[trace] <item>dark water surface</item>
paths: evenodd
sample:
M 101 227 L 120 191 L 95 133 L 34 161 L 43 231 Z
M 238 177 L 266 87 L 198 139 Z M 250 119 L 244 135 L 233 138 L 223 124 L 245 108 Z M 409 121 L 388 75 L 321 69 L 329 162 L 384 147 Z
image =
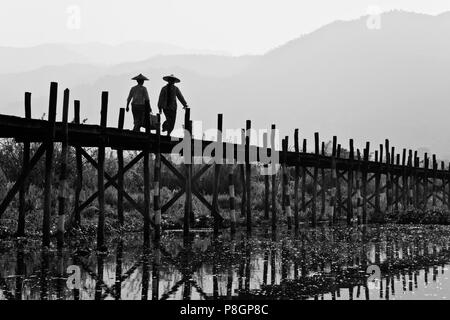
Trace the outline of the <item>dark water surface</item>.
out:
M 104 256 L 72 246 L 59 253 L 55 250 L 42 251 L 38 242 L 19 243 L 14 241 L 2 241 L 0 247 L 0 299 L 78 299 L 82 300 L 109 299 L 234 299 L 244 298 L 344 300 L 353 299 L 450 299 L 449 265 L 450 261 L 450 226 L 400 226 L 388 225 L 383 226 L 319 228 L 315 230 L 302 228 L 298 233 L 285 231 L 276 235 L 261 229 L 247 240 L 243 230 L 238 230 L 233 240 L 230 235 L 221 235 L 215 240 L 210 232 L 196 232 L 190 245 L 184 245 L 181 233 L 171 232 L 164 235 L 160 245 L 144 250 L 140 235 L 128 235 L 110 242 L 108 254 Z M 68 277 L 67 268 L 72 265 L 80 266 L 81 280 L 79 289 L 69 289 L 66 284 Z M 381 270 L 381 282 L 368 282 L 367 268 L 373 264 Z

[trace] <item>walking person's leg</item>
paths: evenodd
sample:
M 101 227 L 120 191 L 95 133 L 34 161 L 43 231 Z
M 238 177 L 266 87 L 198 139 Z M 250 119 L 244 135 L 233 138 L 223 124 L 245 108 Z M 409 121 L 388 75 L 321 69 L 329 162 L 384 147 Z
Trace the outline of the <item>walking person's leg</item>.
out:
M 132 105 L 132 111 L 134 124 L 133 131 L 140 131 L 139 115 L 139 111 L 137 106 L 136 105 Z
M 168 117 L 169 122 L 168 129 L 168 136 L 170 135 L 174 128 L 176 120 L 176 110 L 170 110 L 169 115 L 169 119 Z

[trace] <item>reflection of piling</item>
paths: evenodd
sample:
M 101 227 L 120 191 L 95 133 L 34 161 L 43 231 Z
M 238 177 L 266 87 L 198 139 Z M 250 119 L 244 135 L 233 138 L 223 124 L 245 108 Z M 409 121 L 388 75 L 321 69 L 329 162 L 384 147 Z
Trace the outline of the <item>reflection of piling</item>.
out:
M 121 238 L 117 246 L 116 259 L 115 281 L 115 299 L 120 301 L 121 297 L 122 278 L 122 274 L 123 254 L 123 241 Z
M 159 271 L 159 267 L 161 263 L 161 252 L 158 242 L 155 246 L 153 254 L 153 258 L 152 279 L 152 300 L 158 300 L 159 298 L 159 282 L 160 276 Z

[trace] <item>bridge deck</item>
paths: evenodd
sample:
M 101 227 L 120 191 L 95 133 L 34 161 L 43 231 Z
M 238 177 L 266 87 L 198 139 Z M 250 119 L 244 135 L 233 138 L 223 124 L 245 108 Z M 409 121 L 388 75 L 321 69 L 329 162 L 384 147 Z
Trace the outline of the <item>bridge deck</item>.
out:
M 104 145 L 113 149 L 132 150 L 142 150 L 147 144 L 151 151 L 156 145 L 157 138 L 156 134 L 147 134 L 143 132 L 137 132 L 110 127 L 104 128 L 98 125 L 69 123 L 69 145 L 85 147 L 96 147 L 103 141 Z M 39 119 L 29 119 L 7 115 L 0 115 L 0 138 L 13 138 L 18 141 L 41 142 L 48 140 L 49 121 Z M 286 166 L 312 167 L 316 165 L 320 168 L 331 168 L 331 156 L 318 155 L 311 153 L 287 151 Z M 379 173 L 383 174 L 387 172 L 398 175 L 405 173 L 410 174 L 413 169 L 419 178 L 425 176 L 425 171 L 429 172 L 428 177 L 433 170 L 429 169 L 390 164 L 388 169 L 385 163 L 367 161 L 367 173 Z M 341 158 L 336 158 L 336 166 L 338 170 L 361 169 L 366 165 L 364 160 Z M 167 154 L 171 153 L 175 145 L 179 142 L 181 138 L 173 138 L 161 135 L 161 152 Z M 55 122 L 55 143 L 63 140 L 62 122 Z M 234 160 L 236 160 L 238 147 L 243 149 L 243 145 L 224 142 L 224 149 L 233 148 L 234 152 Z M 436 179 L 443 179 L 450 178 L 450 171 L 436 169 Z M 203 149 L 213 142 L 205 140 L 201 141 L 194 139 L 194 143 L 201 143 Z M 259 154 L 260 147 L 250 146 L 252 150 L 257 152 L 257 161 L 260 161 Z M 279 163 L 284 164 L 284 158 L 280 156 Z M 226 155 L 224 151 L 224 159 L 226 159 Z

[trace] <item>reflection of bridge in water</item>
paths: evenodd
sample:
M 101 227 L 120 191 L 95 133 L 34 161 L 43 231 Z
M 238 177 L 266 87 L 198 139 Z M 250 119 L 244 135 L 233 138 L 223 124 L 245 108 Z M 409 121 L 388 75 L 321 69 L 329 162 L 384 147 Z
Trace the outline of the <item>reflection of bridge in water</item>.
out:
M 450 258 L 448 230 L 440 229 L 435 236 L 417 237 L 431 229 L 409 232 L 407 227 L 378 229 L 340 229 L 302 230 L 297 234 L 284 235 L 278 239 L 271 239 L 265 234 L 250 239 L 240 238 L 196 238 L 186 247 L 181 236 L 173 236 L 166 246 L 157 245 L 142 253 L 142 248 L 130 248 L 122 241 L 118 241 L 114 256 L 109 256 L 81 253 L 74 255 L 69 252 L 40 252 L 18 247 L 16 254 L 4 254 L 1 259 L 0 298 L 7 299 L 216 299 L 266 298 L 271 299 L 380 299 L 403 298 L 401 294 L 415 294 L 423 298 L 433 286 L 449 277 L 443 273 Z M 65 269 L 72 264 L 80 265 L 82 272 L 81 288 L 77 290 L 67 290 Z M 383 273 L 379 288 L 368 290 L 366 268 L 373 264 L 378 265 Z

